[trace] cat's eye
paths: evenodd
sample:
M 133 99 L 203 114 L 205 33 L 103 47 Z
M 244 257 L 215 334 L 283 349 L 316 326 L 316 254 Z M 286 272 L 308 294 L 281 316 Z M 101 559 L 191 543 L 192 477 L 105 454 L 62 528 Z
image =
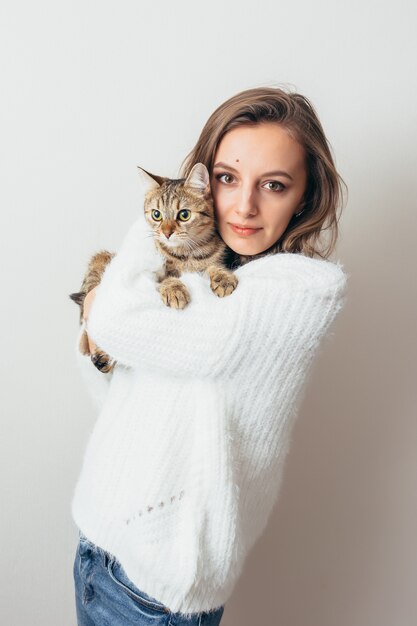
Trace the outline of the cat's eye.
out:
M 187 221 L 190 219 L 191 215 L 191 211 L 187 209 L 180 210 L 177 216 L 180 221 Z
M 162 219 L 162 215 L 160 211 L 155 209 L 153 209 L 151 214 L 153 219 L 156 221 L 161 221 Z

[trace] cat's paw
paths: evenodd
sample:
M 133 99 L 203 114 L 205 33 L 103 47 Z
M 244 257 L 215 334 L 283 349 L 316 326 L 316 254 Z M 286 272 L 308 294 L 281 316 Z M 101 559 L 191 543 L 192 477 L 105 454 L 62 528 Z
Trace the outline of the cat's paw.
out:
M 237 287 L 238 281 L 237 277 L 231 272 L 225 269 L 219 268 L 212 273 L 210 277 L 210 285 L 213 292 L 219 297 L 223 297 L 232 294 L 236 287 Z
M 101 350 L 97 349 L 91 356 L 91 359 L 96 368 L 100 370 L 103 373 L 109 373 L 114 367 L 117 362 L 108 355 L 108 354 Z
M 164 304 L 172 308 L 181 309 L 185 308 L 190 301 L 190 295 L 187 288 L 179 279 L 170 278 L 163 281 L 160 286 L 159 289 Z

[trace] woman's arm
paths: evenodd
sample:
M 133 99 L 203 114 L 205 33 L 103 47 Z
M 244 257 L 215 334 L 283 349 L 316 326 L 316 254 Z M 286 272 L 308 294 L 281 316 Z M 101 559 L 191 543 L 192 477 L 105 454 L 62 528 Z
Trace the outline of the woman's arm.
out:
M 163 304 L 150 272 L 139 271 L 137 261 L 138 250 L 143 242 L 143 231 L 136 221 L 123 242 L 120 250 L 107 267 L 95 294 L 95 299 L 87 321 L 87 331 L 94 342 L 119 362 L 127 366 L 153 368 L 174 375 L 216 378 L 231 374 L 243 364 L 256 367 L 265 350 L 311 351 L 316 347 L 344 303 L 347 276 L 340 265 L 295 254 L 279 254 L 258 259 L 236 270 L 239 280 L 238 288 L 230 296 L 219 298 L 212 294 L 207 277 L 194 273 L 184 274 L 182 278 L 190 290 L 192 302 L 183 310 L 170 309 Z

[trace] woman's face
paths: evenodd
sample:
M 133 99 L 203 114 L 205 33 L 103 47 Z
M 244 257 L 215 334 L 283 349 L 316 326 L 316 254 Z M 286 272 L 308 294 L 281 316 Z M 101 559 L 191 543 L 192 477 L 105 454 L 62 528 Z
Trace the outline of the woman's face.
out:
M 236 253 L 244 255 L 254 255 L 266 250 L 278 240 L 285 230 L 292 216 L 301 210 L 307 179 L 304 148 L 281 126 L 273 121 L 252 126 L 242 125 L 226 133 L 217 147 L 210 182 L 219 233 L 225 243 Z

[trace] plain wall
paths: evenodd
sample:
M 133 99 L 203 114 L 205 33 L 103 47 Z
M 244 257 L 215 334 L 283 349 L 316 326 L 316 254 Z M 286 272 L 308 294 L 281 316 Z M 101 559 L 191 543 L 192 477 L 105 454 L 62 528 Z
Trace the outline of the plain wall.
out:
M 74 346 L 79 311 L 67 295 L 79 288 L 88 257 L 100 248 L 116 250 L 140 209 L 136 165 L 167 176 L 177 176 L 180 163 L 193 146 L 206 119 L 219 104 L 237 92 L 250 87 L 288 85 L 308 96 L 316 107 L 335 154 L 337 165 L 349 188 L 349 199 L 340 224 L 341 234 L 333 259 L 340 259 L 350 276 L 347 304 L 317 360 L 293 434 L 281 495 L 266 531 L 247 560 L 244 573 L 224 612 L 223 626 L 265 624 L 287 626 L 413 626 L 417 623 L 416 380 L 416 104 L 416 5 L 412 2 L 271 2 L 143 3 L 136 1 L 3 2 L 0 11 L 1 35 L 0 236 L 2 360 L 1 383 L 1 609 L 2 621 L 11 626 L 71 626 L 76 624 L 72 572 L 78 534 L 70 515 L 70 503 L 95 415 L 75 363 Z

